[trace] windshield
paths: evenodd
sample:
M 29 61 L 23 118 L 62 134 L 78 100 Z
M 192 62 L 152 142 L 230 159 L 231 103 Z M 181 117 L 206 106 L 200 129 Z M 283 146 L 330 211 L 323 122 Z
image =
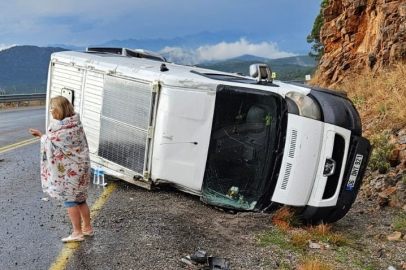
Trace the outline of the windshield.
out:
M 258 208 L 258 201 L 270 188 L 271 177 L 273 169 L 281 135 L 280 125 L 282 112 L 281 108 L 284 103 L 282 98 L 275 94 L 254 89 L 220 86 L 217 91 L 211 138 L 203 186 L 203 201 L 229 208 L 250 210 Z

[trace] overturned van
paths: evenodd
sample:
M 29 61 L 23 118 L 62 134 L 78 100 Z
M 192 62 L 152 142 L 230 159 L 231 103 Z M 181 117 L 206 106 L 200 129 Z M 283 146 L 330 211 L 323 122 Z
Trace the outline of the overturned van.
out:
M 296 84 L 273 81 L 269 67 L 260 64 L 250 67 L 251 77 L 174 64 L 158 58 L 148 59 L 95 51 L 81 52 L 66 51 L 52 54 L 49 71 L 47 92 L 48 98 L 58 95 L 63 95 L 70 99 L 81 118 L 87 135 L 93 166 L 102 165 L 106 172 L 131 183 L 147 188 L 164 183 L 168 183 L 183 191 L 200 196 L 203 202 L 229 209 L 257 211 L 265 211 L 281 205 L 294 206 L 304 220 L 331 222 L 337 221 L 347 213 L 357 196 L 366 167 L 371 149 L 368 140 L 363 138 L 360 118 L 354 106 L 345 93 Z M 54 121 L 48 114 L 47 125 Z

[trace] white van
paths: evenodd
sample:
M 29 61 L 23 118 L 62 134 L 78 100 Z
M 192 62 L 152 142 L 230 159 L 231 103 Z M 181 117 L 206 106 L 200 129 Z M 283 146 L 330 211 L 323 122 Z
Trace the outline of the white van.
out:
M 102 165 L 106 172 L 131 183 L 148 188 L 161 183 L 169 183 L 181 190 L 200 196 L 203 202 L 228 209 L 260 211 L 270 210 L 277 206 L 286 205 L 296 207 L 304 220 L 312 221 L 335 222 L 346 214 L 356 198 L 371 150 L 369 141 L 362 137 L 361 120 L 355 108 L 345 93 L 296 84 L 272 81 L 270 68 L 261 64 L 250 66 L 250 77 L 170 63 L 158 57 L 140 58 L 97 51 L 78 52 L 65 51 L 52 54 L 49 71 L 47 91 L 48 101 L 52 96 L 63 95 L 69 98 L 80 115 L 87 135 L 93 166 Z M 47 126 L 54 121 L 48 113 Z

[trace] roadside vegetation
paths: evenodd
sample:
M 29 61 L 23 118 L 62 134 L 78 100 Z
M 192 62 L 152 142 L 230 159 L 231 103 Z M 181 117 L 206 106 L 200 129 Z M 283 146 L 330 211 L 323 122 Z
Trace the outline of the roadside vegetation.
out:
M 320 32 L 322 27 L 324 23 L 324 20 L 323 9 L 328 6 L 329 0 L 322 0 L 319 13 L 315 19 L 313 27 L 311 32 L 307 37 L 307 42 L 312 44 L 311 50 L 312 50 L 309 54 L 309 56 L 313 57 L 316 61 L 320 60 L 324 53 L 324 47 L 320 39 Z
M 283 261 L 283 259 L 279 262 L 279 270 L 324 270 L 347 269 L 372 269 L 378 269 L 374 262 L 367 261 L 370 256 L 368 249 L 357 241 L 361 236 L 348 232 L 343 233 L 334 228 L 334 224 L 328 224 L 308 225 L 302 224 L 297 220 L 293 209 L 285 206 L 278 210 L 273 216 L 272 221 L 275 226 L 273 229 L 257 236 L 259 246 L 273 247 L 273 251 L 277 253 L 281 259 L 288 255 L 296 257 L 297 265 L 293 266 L 288 262 Z M 400 227 L 403 225 L 402 221 L 398 221 Z M 291 255 L 293 251 L 295 255 Z
M 406 108 L 405 104 L 406 88 L 406 66 L 400 63 L 389 69 L 382 69 L 376 72 L 372 72 L 366 71 L 361 74 L 354 74 L 349 78 L 345 79 L 339 84 L 340 89 L 345 89 L 359 112 L 363 123 L 364 131 L 364 135 L 369 138 L 385 132 L 392 133 L 406 126 Z
M 389 159 L 393 154 L 394 144 L 390 142 L 390 137 L 391 133 L 387 130 L 386 130 L 376 134 L 372 134 L 370 137 L 370 141 L 374 148 L 369 161 L 368 166 L 368 170 L 373 171 L 377 171 L 382 174 L 384 174 L 388 172 L 390 168 L 390 164 Z

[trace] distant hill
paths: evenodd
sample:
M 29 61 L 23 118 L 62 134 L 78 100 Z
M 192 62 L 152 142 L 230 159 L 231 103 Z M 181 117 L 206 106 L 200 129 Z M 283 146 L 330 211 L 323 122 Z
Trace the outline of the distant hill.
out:
M 288 33 L 276 34 L 275 31 L 263 31 L 258 34 L 240 30 L 222 30 L 217 32 L 203 31 L 192 34 L 170 38 L 151 38 L 147 39 L 141 38 L 132 38 L 121 40 L 111 40 L 103 43 L 95 44 L 88 44 L 87 48 L 93 46 L 99 47 L 103 46 L 122 47 L 133 49 L 142 49 L 156 51 L 156 52 L 160 51 L 166 47 L 179 48 L 187 51 L 191 49 L 194 50 L 202 46 L 213 45 L 225 42 L 226 43 L 232 43 L 240 41 L 242 38 L 246 38 L 249 43 L 258 44 L 264 42 L 273 42 L 277 44 L 280 51 L 289 52 L 302 55 L 307 54 L 310 50 L 310 45 L 301 36 L 291 35 Z M 64 44 L 49 44 L 48 47 L 60 47 L 72 50 L 82 50 L 86 47 L 80 47 Z
M 224 61 L 212 63 L 204 63 L 196 65 L 199 67 L 217 70 L 226 72 L 239 73 L 249 75 L 249 67 L 251 64 L 262 63 L 268 64 L 271 68 L 274 73 L 275 71 L 278 80 L 291 81 L 304 81 L 305 75 L 314 75 L 317 65 L 313 58 L 306 56 L 298 56 L 275 59 L 269 59 L 246 55 L 245 55 L 240 57 L 231 59 Z
M 37 92 L 46 92 L 46 87 L 47 75 L 50 57 L 52 53 L 66 50 L 66 49 L 50 47 L 22 46 L 16 46 L 0 51 L 0 94 L 30 93 Z
M 133 49 L 144 49 L 158 52 L 166 47 L 177 47 L 182 48 L 195 49 L 203 45 L 213 45 L 222 42 L 234 42 L 240 40 L 240 38 L 251 34 L 242 31 L 224 30 L 219 32 L 202 31 L 198 33 L 184 36 L 164 39 L 165 38 L 138 39 L 132 38 L 121 40 L 112 40 L 98 44 L 91 44 L 87 47 L 123 47 Z M 72 50 L 84 50 L 86 47 L 80 47 L 64 44 L 50 44 L 51 47 L 60 47 Z M 252 42 L 262 42 L 264 39 L 257 39 L 253 38 Z
M 159 51 L 166 47 L 179 47 L 184 48 L 195 49 L 203 45 L 212 45 L 217 44 L 221 42 L 234 42 L 238 40 L 243 36 L 245 36 L 249 33 L 239 31 L 227 30 L 217 32 L 203 31 L 198 33 L 184 36 L 167 39 L 160 38 L 152 39 L 135 39 L 117 40 L 113 40 L 100 44 L 95 44 L 98 46 L 109 46 L 145 49 L 155 51 Z

